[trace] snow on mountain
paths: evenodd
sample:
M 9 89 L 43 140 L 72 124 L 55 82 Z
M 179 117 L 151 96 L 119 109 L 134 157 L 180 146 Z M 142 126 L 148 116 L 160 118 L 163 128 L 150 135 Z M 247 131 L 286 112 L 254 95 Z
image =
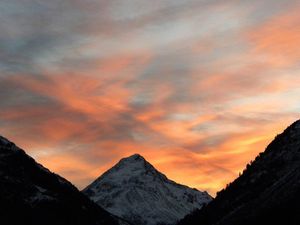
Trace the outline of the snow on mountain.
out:
M 121 159 L 116 165 L 106 172 L 82 191 L 94 201 L 109 212 L 122 218 L 130 222 L 135 225 L 161 225 L 174 224 L 188 214 L 196 209 L 200 208 L 205 204 L 211 201 L 212 197 L 208 193 L 199 191 L 176 183 L 170 180 L 163 174 L 158 171 L 140 155 L 136 154 L 126 158 Z

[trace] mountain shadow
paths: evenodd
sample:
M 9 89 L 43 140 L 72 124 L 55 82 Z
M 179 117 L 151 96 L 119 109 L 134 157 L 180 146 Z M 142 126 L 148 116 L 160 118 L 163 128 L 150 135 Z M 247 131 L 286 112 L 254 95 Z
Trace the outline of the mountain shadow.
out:
M 0 136 L 0 224 L 3 225 L 110 225 L 127 224 L 121 221 L 110 214 L 91 201 L 74 187 L 72 184 L 63 178 L 51 172 L 36 162 L 23 151 L 14 144 L 6 139 Z
M 269 145 L 263 153 L 259 154 L 253 162 L 249 163 L 239 178 L 232 182 L 223 190 L 219 192 L 214 200 L 201 210 L 197 210 L 183 219 L 178 225 L 258 225 L 263 224 L 300 225 L 300 120 L 290 126 L 281 134 L 276 137 Z

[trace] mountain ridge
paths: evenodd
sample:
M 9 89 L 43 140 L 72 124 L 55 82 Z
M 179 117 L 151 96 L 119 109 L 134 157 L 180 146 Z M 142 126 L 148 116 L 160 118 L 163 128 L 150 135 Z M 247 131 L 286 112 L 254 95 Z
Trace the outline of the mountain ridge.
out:
M 22 224 L 27 225 L 83 225 L 116 225 L 127 224 L 111 214 L 110 214 L 91 201 L 78 191 L 76 187 L 64 178 L 52 172 L 38 163 L 21 149 L 4 137 L 0 136 L 0 199 L 1 225 L 18 225 Z
M 296 225 L 300 223 L 300 120 L 297 120 L 276 137 L 266 148 L 264 152 L 260 153 L 255 160 L 247 165 L 241 176 L 231 183 L 224 189 L 219 192 L 214 200 L 205 207 L 185 217 L 178 225 L 231 225 L 274 224 Z

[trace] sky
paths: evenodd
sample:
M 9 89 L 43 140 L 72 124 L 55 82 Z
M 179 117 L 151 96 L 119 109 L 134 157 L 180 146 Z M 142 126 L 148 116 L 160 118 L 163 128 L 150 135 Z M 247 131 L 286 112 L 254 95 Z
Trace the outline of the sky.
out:
M 255 156 L 264 149 L 273 138 L 291 123 L 299 118 L 300 104 L 300 1 L 295 0 L 122 0 L 1 0 L 0 8 L 0 134 L 10 139 L 45 166 L 73 182 L 80 190 L 121 159 L 137 152 L 142 155 L 159 170 L 175 181 L 209 192 L 213 195 L 236 177 Z

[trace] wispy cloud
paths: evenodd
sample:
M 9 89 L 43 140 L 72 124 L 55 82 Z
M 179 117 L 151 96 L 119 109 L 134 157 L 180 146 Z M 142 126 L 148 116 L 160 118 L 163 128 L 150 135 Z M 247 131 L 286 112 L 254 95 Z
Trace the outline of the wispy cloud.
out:
M 207 189 L 213 194 L 236 176 L 251 159 L 267 145 L 277 133 L 298 117 L 299 107 L 300 38 L 299 21 L 300 5 L 295 1 L 284 0 L 276 1 L 213 1 L 197 0 L 175 1 L 141 1 L 129 0 L 97 1 L 93 0 L 35 1 L 31 0 L 19 1 L 11 0 L 0 2 L 0 117 L 1 133 L 14 140 L 38 160 L 53 170 L 67 177 L 77 185 L 83 187 L 108 168 L 120 158 L 137 152 L 142 154 L 172 179 L 202 189 Z

